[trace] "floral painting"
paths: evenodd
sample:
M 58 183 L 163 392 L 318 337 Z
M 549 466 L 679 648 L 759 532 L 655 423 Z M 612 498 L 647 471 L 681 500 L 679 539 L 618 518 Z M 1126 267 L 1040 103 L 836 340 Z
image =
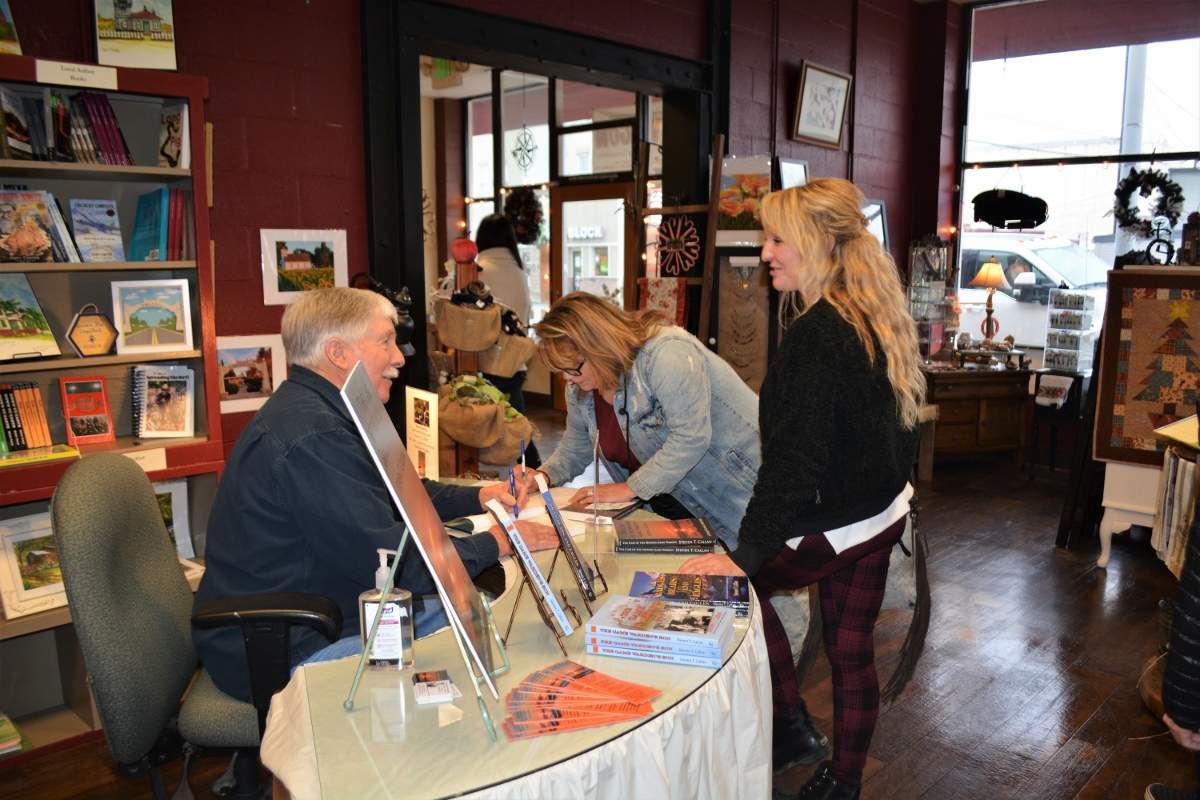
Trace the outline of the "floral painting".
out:
M 723 160 L 719 201 L 716 244 L 720 246 L 735 246 L 758 247 L 762 242 L 761 201 L 771 189 L 771 162 L 768 156 L 742 157 L 731 156 Z

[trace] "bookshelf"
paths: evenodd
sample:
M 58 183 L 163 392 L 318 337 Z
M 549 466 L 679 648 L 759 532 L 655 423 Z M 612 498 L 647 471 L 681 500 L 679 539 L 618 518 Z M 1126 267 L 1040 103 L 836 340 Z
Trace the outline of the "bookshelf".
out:
M 0 383 L 33 383 L 39 387 L 53 443 L 67 442 L 58 384 L 63 375 L 103 375 L 106 380 L 117 441 L 78 448 L 84 456 L 99 449 L 123 453 L 142 463 L 152 481 L 188 479 L 188 518 L 197 554 L 202 558 L 208 511 L 223 463 L 214 313 L 214 275 L 210 243 L 204 105 L 208 92 L 208 79 L 172 72 L 116 68 L 116 89 L 37 83 L 38 59 L 26 56 L 0 55 L 0 82 L 18 95 L 35 96 L 48 86 L 70 97 L 81 91 L 105 94 L 135 164 L 129 166 L 0 158 L 0 184 L 53 193 L 70 225 L 70 198 L 114 201 L 127 253 L 130 248 L 139 195 L 161 188 L 180 189 L 191 195 L 190 219 L 183 229 L 194 238 L 188 260 L 86 263 L 0 263 L 0 274 L 25 274 L 64 356 L 0 362 Z M 10 714 L 34 748 L 101 728 L 89 695 L 83 662 L 67 606 L 11 619 L 0 618 L 0 708 Z M 112 317 L 112 281 L 184 279 L 188 283 L 193 350 L 77 358 L 65 336 L 76 311 L 89 302 Z M 129 382 L 131 365 L 141 363 L 185 364 L 193 370 L 195 435 L 187 438 L 134 439 Z M 44 511 L 62 474 L 75 462 L 69 459 L 0 468 L 0 521 Z M 164 102 L 187 102 L 191 160 L 188 169 L 157 166 L 160 116 Z

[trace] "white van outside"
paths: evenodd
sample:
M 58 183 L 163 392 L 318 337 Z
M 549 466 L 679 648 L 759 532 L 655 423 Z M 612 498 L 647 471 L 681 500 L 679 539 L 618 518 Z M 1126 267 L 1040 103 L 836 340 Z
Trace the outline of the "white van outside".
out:
M 959 304 L 961 308 L 960 331 L 970 333 L 973 338 L 982 338 L 987 290 L 968 286 L 982 264 L 994 257 L 1001 264 L 1011 288 L 996 290 L 993 302 L 993 328 L 999 327 L 993 338 L 1002 339 L 1011 334 L 1020 348 L 1043 348 L 1045 343 L 1049 291 L 1053 288 L 1083 289 L 1096 298 L 1092 329 L 1100 330 L 1107 292 L 1107 275 L 1110 265 L 1083 247 L 1067 239 L 1032 235 L 1028 233 L 967 232 L 962 235 L 958 288 Z

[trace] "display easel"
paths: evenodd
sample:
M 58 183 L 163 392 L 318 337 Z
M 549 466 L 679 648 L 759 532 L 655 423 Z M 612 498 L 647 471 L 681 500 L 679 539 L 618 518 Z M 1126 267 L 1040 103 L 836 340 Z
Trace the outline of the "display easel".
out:
M 527 587 L 534 598 L 543 621 L 551 631 L 565 658 L 569 655 L 563 642 L 564 638 L 554 624 L 541 596 L 534 588 L 532 579 L 522 562 L 514 558 L 520 566 L 522 573 L 522 580 L 514 600 L 514 605 L 504 635 L 500 640 L 506 645 L 512 629 L 521 599 Z M 576 607 L 571 604 L 564 589 L 558 589 L 564 607 L 574 619 L 577 625 L 582 625 L 582 618 Z M 598 564 L 593 561 L 595 570 L 583 565 L 592 575 L 593 579 L 599 579 L 605 590 L 596 594 L 602 594 L 608 591 L 607 581 L 599 570 Z M 547 583 L 551 580 L 562 548 L 561 543 L 556 549 L 546 579 Z M 594 613 L 585 591 L 579 586 L 580 599 L 587 610 L 589 617 Z
M 456 617 L 448 612 L 447 619 L 472 683 L 485 727 L 492 741 L 498 741 L 495 725 L 484 699 L 481 687 L 483 676 L 477 671 L 464 646 Z M 344 710 L 349 712 L 354 710 L 354 699 L 369 659 L 383 613 L 381 607 L 372 620 L 364 648 L 360 656 L 353 680 L 347 696 L 343 703 Z M 496 644 L 503 662 L 501 666 L 490 671 L 491 678 L 498 677 L 509 671 L 511 664 L 504 641 L 499 637 L 489 601 L 481 595 L 487 616 L 486 624 Z M 386 586 L 394 585 L 396 571 L 409 537 L 409 532 L 406 526 L 389 570 Z

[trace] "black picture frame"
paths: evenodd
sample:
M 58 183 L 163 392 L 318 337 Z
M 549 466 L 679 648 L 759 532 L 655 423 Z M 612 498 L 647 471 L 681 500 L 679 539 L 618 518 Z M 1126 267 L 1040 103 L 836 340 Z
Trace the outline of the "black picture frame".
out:
M 889 247 L 886 216 L 886 209 L 884 201 L 879 199 L 866 199 L 862 208 L 863 215 L 866 219 L 866 229 L 878 239 L 885 250 Z

